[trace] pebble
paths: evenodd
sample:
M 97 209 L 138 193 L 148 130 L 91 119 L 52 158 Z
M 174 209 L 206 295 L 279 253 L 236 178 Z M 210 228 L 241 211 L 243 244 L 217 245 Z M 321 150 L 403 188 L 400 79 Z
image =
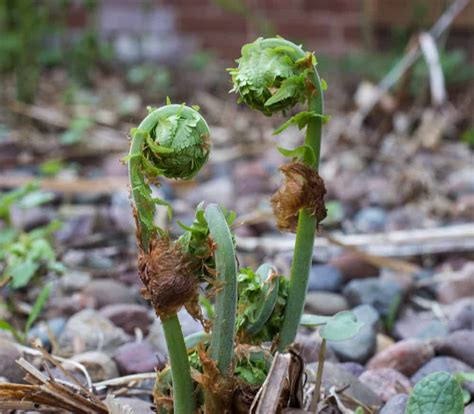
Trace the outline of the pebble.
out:
M 364 366 L 358 363 L 354 362 L 344 362 L 337 365 L 341 367 L 356 377 L 359 377 L 365 370 Z
M 375 355 L 367 364 L 367 368 L 371 369 L 386 368 L 393 368 L 407 376 L 411 376 L 422 366 L 434 356 L 434 350 L 432 346 L 425 341 L 414 339 L 407 339 L 396 343 L 383 351 Z
M 331 292 L 319 291 L 317 292 L 309 292 L 306 297 L 305 308 L 307 312 L 316 314 L 321 315 L 326 315 L 331 316 L 338 312 L 350 309 L 346 299 L 342 295 Z
M 460 330 L 450 334 L 448 337 L 434 340 L 432 343 L 436 354 L 450 356 L 458 359 L 469 365 L 474 367 L 474 331 L 468 330 Z
M 472 167 L 456 170 L 449 174 L 449 175 L 443 184 L 443 186 L 448 195 L 457 197 L 461 195 L 474 194 L 474 174 L 472 174 Z
M 458 302 L 456 307 L 451 311 L 449 316 L 448 327 L 451 332 L 466 329 L 470 330 L 474 330 L 474 299 L 463 299 Z
M 66 214 L 66 218 L 63 222 L 63 226 L 55 233 L 55 239 L 62 244 L 66 244 L 76 242 L 83 240 L 92 234 L 93 234 L 95 225 L 97 221 L 97 210 L 95 206 L 83 205 L 81 206 L 74 206 L 72 211 L 68 213 L 67 208 L 63 208 L 62 214 Z
M 472 404 L 467 405 L 465 408 L 464 414 L 474 414 L 474 403 L 470 403 Z
M 51 298 L 49 308 L 50 306 L 50 313 L 58 317 L 69 316 L 79 312 L 84 309 L 88 309 L 97 307 L 97 303 L 96 299 L 85 294 L 78 292 L 68 296 L 63 296 Z
M 330 388 L 334 387 L 337 389 L 345 389 L 345 394 L 354 399 L 367 406 L 378 407 L 382 406 L 382 400 L 369 387 L 362 383 L 359 379 L 343 368 L 334 363 L 329 362 L 325 362 L 323 371 L 322 386 L 327 394 Z M 316 373 L 318 364 L 314 363 L 309 365 L 307 371 L 309 381 L 314 382 L 315 374 Z
M 0 339 L 0 370 L 1 376 L 5 378 L 9 381 L 13 383 L 23 383 L 24 372 L 16 362 L 22 355 L 13 344 L 8 341 Z
M 11 208 L 10 211 L 12 226 L 17 229 L 21 229 L 27 232 L 37 227 L 46 225 L 58 216 L 57 212 L 53 208 L 47 207 L 31 207 L 29 208 Z
M 320 265 L 313 265 L 310 271 L 308 283 L 308 292 L 319 291 L 340 292 L 342 288 L 343 283 L 342 274 L 339 269 L 331 265 L 327 264 Z
M 72 360 L 80 363 L 85 366 L 87 370 L 91 377 L 92 381 L 96 382 L 105 380 L 115 378 L 119 376 L 117 367 L 115 363 L 112 358 L 105 354 L 101 352 L 95 351 L 87 352 L 75 355 L 71 358 Z
M 145 306 L 134 304 L 125 303 L 123 304 L 114 304 L 105 306 L 100 310 L 100 314 L 113 322 L 117 326 L 123 329 L 127 334 L 134 335 L 135 333 L 135 329 L 140 329 L 144 335 L 148 334 L 151 321 L 148 310 Z
M 83 290 L 83 294 L 93 297 L 96 301 L 99 308 L 112 304 L 121 303 L 132 303 L 136 302 L 136 293 L 124 284 L 113 279 L 98 279 L 96 280 L 92 280 Z
M 132 414 L 156 414 L 156 411 L 153 410 L 153 405 L 151 402 L 147 402 L 142 400 L 129 398 L 120 397 L 115 400 L 121 404 L 119 405 L 130 407 Z M 119 411 L 125 413 L 128 411 Z
M 469 262 L 460 271 L 451 273 L 455 278 L 441 282 L 438 286 L 437 295 L 438 299 L 441 303 L 448 304 L 454 303 L 458 299 L 474 295 L 474 262 Z
M 385 227 L 386 219 L 386 213 L 384 209 L 377 207 L 366 207 L 357 213 L 354 218 L 354 225 L 360 232 L 365 233 L 370 233 L 383 231 Z
M 379 275 L 379 269 L 371 264 L 367 262 L 363 259 L 357 254 L 352 252 L 346 252 L 335 258 L 330 261 L 329 263 L 341 271 L 343 277 L 346 281 L 354 279 L 359 279 L 377 276 Z
M 153 372 L 157 366 L 161 370 L 164 366 L 164 358 L 160 356 L 155 352 L 150 344 L 146 342 L 130 342 L 119 347 L 115 352 L 113 356 L 121 375 L 128 375 L 149 372 Z
M 397 394 L 391 398 L 385 405 L 382 409 L 379 414 L 405 414 L 407 404 L 409 396 L 405 394 Z
M 473 373 L 474 369 L 468 365 L 461 361 L 455 358 L 447 356 L 437 356 L 432 359 L 418 370 L 414 374 L 411 378 L 412 383 L 415 384 L 423 378 L 435 372 L 441 371 L 445 371 L 453 374 L 458 372 L 462 372 Z M 474 394 L 474 382 L 465 382 L 462 387 L 466 389 L 472 394 Z
M 70 270 L 68 269 L 62 277 L 58 280 L 58 284 L 61 289 L 64 293 L 69 293 L 81 290 L 87 286 L 91 281 L 91 277 L 90 273 L 82 271 L 74 270 Z
M 254 161 L 250 162 L 246 161 L 236 162 L 233 172 L 233 181 L 235 185 L 235 193 L 238 197 L 257 194 L 258 195 L 264 194 L 270 190 L 270 184 L 269 175 L 260 161 Z M 215 188 L 213 191 L 216 192 Z
M 345 287 L 343 292 L 350 305 L 354 306 L 362 304 L 367 304 L 373 306 L 383 318 L 389 316 L 394 303 L 402 296 L 402 290 L 398 283 L 391 281 L 381 280 L 377 278 L 367 278 L 369 279 L 357 280 L 353 280 Z
M 441 322 L 431 311 L 416 312 L 411 309 L 406 309 L 401 315 L 394 324 L 393 333 L 394 337 L 398 339 L 407 339 L 411 338 L 428 339 L 445 336 L 448 334 L 448 329 L 445 323 Z
M 90 351 L 95 351 L 100 350 L 110 355 L 119 346 L 127 341 L 128 337 L 124 331 L 116 326 L 109 320 L 96 311 L 91 309 L 85 309 L 74 315 L 69 319 L 62 333 L 58 339 L 60 355 L 68 357 L 75 354 Z
M 197 204 L 204 200 L 208 203 L 216 203 L 228 207 L 232 206 L 234 202 L 234 186 L 228 177 L 222 176 L 224 177 L 215 178 L 203 183 L 187 192 L 184 196 L 187 201 L 193 205 Z
M 386 349 L 393 345 L 395 342 L 391 337 L 381 333 L 378 333 L 376 339 L 376 349 L 375 353 L 379 353 L 382 352 Z
M 32 327 L 32 328 L 28 333 L 28 338 L 30 341 L 34 339 L 40 340 L 43 347 L 49 348 L 51 344 L 50 337 L 57 338 L 62 332 L 66 324 L 66 319 L 60 317 L 51 319 L 45 322 L 41 322 Z
M 112 222 L 115 228 L 126 233 L 133 233 L 135 230 L 135 223 L 129 195 L 128 191 L 115 191 L 111 197 L 111 203 L 110 207 L 108 211 Z
M 166 343 L 163 330 L 162 325 L 159 319 L 155 319 L 151 326 L 149 328 L 149 334 L 146 340 L 151 343 L 155 348 L 167 354 L 166 349 Z M 183 308 L 178 312 L 178 316 L 181 326 L 184 337 L 186 337 L 192 334 L 203 331 L 203 325 L 198 321 L 194 320 L 190 314 Z
M 375 353 L 376 347 L 376 337 L 377 327 L 379 320 L 379 316 L 376 310 L 371 305 L 360 305 L 352 310 L 356 316 L 358 321 L 363 322 L 363 325 L 358 334 L 352 338 L 345 341 L 337 342 L 328 341 L 328 348 L 332 349 L 340 361 L 343 362 L 349 361 L 364 364 Z
M 300 354 L 306 364 L 312 363 L 318 361 L 319 355 L 321 348 L 322 340 L 318 333 L 316 331 L 311 335 L 298 334 L 295 341 L 300 347 Z M 333 351 L 328 347 L 326 347 L 324 358 L 325 358 L 325 361 L 339 362 Z
M 411 390 L 411 384 L 408 378 L 396 370 L 391 368 L 380 368 L 378 369 L 373 369 L 367 370 L 360 375 L 359 380 L 370 388 L 385 402 L 386 402 L 399 393 L 408 394 Z

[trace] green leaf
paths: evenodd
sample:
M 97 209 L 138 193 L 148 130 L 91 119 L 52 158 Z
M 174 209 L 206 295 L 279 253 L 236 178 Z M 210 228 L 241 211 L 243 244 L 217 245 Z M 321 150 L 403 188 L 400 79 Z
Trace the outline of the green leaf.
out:
M 39 263 L 34 262 L 30 260 L 27 260 L 7 270 L 7 274 L 11 275 L 12 279 L 11 285 L 15 289 L 21 288 L 27 285 L 28 283 L 35 274 L 39 267 Z
M 300 325 L 312 327 L 310 326 L 319 326 L 324 325 L 332 318 L 328 316 L 315 315 L 311 314 L 303 314 L 300 320 Z
M 342 311 L 331 317 L 324 326 L 320 329 L 320 336 L 326 340 L 335 341 L 343 341 L 351 338 L 357 334 L 363 325 L 363 323 L 357 321 L 357 318 L 353 312 L 349 311 Z
M 418 382 L 414 388 L 409 398 L 406 410 L 406 414 L 464 414 L 464 405 L 462 389 L 459 384 L 453 376 L 447 372 L 436 372 L 427 376 Z
M 313 111 L 302 111 L 289 119 L 285 122 L 273 132 L 273 135 L 277 135 L 292 125 L 297 125 L 300 130 L 307 126 L 308 122 L 312 119 L 321 118 L 323 123 L 326 123 L 329 117 L 324 115 L 317 113 Z
M 8 322 L 4 320 L 0 320 L 0 330 L 8 331 L 11 332 L 16 339 L 19 343 L 25 342 L 25 339 L 21 333 L 17 330 Z
M 314 164 L 316 160 L 316 156 L 314 150 L 308 145 L 304 145 L 293 149 L 285 149 L 278 146 L 278 151 L 284 156 L 298 159 L 303 160 L 306 164 L 310 165 Z
M 42 289 L 37 298 L 34 304 L 30 314 L 27 321 L 25 328 L 25 333 L 29 333 L 28 332 L 33 324 L 37 319 L 43 309 L 50 294 L 51 287 L 50 283 Z

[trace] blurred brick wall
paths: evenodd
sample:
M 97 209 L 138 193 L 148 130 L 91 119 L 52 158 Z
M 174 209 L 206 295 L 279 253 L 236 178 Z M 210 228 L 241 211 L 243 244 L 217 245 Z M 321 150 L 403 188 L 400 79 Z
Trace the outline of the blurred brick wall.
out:
M 176 14 L 176 27 L 179 32 L 192 37 L 204 47 L 217 50 L 220 56 L 227 58 L 236 58 L 239 54 L 241 45 L 262 35 L 262 21 L 268 21 L 275 33 L 297 42 L 304 42 L 306 48 L 335 55 L 339 55 L 359 46 L 361 41 L 360 30 L 362 14 L 362 8 L 359 0 L 246 0 L 245 3 L 254 18 L 249 19 L 234 13 L 227 12 L 217 5 L 218 1 L 214 0 L 163 0 L 159 2 L 173 8 Z
M 227 59 L 234 59 L 239 56 L 241 45 L 265 33 L 263 22 L 269 23 L 274 32 L 295 42 L 303 42 L 307 49 L 335 56 L 343 55 L 364 45 L 364 34 L 371 33 L 366 28 L 373 28 L 373 43 L 384 49 L 392 47 L 392 28 L 417 25 L 421 19 L 415 14 L 421 11 L 424 25 L 432 24 L 441 14 L 445 0 L 101 0 L 100 5 L 99 25 L 104 37 L 113 40 L 120 56 L 129 61 L 137 61 L 143 58 L 165 61 L 176 59 L 176 53 L 184 54 L 193 49 L 207 48 L 215 51 L 218 56 Z M 456 20 L 450 31 L 450 39 L 454 39 L 457 46 L 467 48 L 472 58 L 474 38 L 474 0 L 468 6 Z M 227 11 L 219 4 L 243 5 L 250 13 L 251 18 Z M 72 12 L 71 27 L 77 27 L 86 21 L 79 8 Z

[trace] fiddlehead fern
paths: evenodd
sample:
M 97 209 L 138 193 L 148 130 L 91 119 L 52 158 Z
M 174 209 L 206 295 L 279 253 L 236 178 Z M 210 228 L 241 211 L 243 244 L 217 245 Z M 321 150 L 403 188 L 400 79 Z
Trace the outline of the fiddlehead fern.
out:
M 279 349 L 283 350 L 294 341 L 303 310 L 312 256 L 316 225 L 325 217 L 323 198 L 325 192 L 324 185 L 317 172 L 319 163 L 322 125 L 326 119 L 324 115 L 323 94 L 325 82 L 321 80 L 315 66 L 316 60 L 313 54 L 305 51 L 300 47 L 282 38 L 258 39 L 242 48 L 242 56 L 237 60 L 238 68 L 229 69 L 234 85 L 232 90 L 240 95 L 239 100 L 267 115 L 281 110 L 285 112 L 291 109 L 299 102 L 307 103 L 308 109 L 295 115 L 282 125 L 275 133 L 280 132 L 290 125 L 295 123 L 300 129 L 307 126 L 305 145 L 291 150 L 280 150 L 283 155 L 298 159 L 282 167 L 287 180 L 284 188 L 273 197 L 272 204 L 281 229 L 297 232 L 288 295 L 280 338 Z
M 184 249 L 180 242 L 171 241 L 167 231 L 156 227 L 153 222 L 156 205 L 168 205 L 165 201 L 153 197 L 150 184 L 157 184 L 160 176 L 178 179 L 188 179 L 194 176 L 204 164 L 208 156 L 210 147 L 209 139 L 210 131 L 203 117 L 194 109 L 181 105 L 169 105 L 152 110 L 136 129 L 132 130 L 132 140 L 128 162 L 131 190 L 137 227 L 137 241 L 139 248 L 139 274 L 145 287 L 143 291 L 144 297 L 150 300 L 163 324 L 170 359 L 173 385 L 174 414 L 189 414 L 194 412 L 194 389 L 184 339 L 176 313 L 183 305 L 191 308 L 197 304 L 198 296 L 198 279 L 195 274 L 200 265 L 199 260 Z

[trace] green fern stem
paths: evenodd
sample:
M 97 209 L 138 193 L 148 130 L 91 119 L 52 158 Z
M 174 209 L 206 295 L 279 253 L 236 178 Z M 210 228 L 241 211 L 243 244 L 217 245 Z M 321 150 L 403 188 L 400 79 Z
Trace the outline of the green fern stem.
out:
M 141 248 L 145 253 L 149 253 L 151 240 L 164 231 L 154 226 L 153 221 L 157 203 L 167 205 L 165 201 L 152 198 L 151 189 L 148 183 L 151 178 L 155 179 L 162 175 L 171 178 L 178 178 L 187 179 L 195 175 L 207 158 L 209 148 L 199 148 L 200 141 L 207 143 L 209 129 L 203 118 L 194 109 L 181 105 L 167 105 L 151 112 L 140 124 L 138 128 L 132 131 L 132 141 L 128 158 L 129 176 L 132 197 L 135 210 L 137 225 L 137 234 Z M 173 390 L 174 414 L 191 414 L 195 412 L 194 386 L 191 376 L 187 352 L 180 324 L 177 315 L 175 314 L 162 319 L 162 323 L 167 345 L 171 367 Z M 163 139 L 161 143 L 152 141 L 159 133 L 155 129 L 162 125 L 161 135 Z M 169 124 L 169 131 L 162 129 Z M 181 138 L 189 136 L 188 141 Z M 179 146 L 175 143 L 180 139 Z M 193 159 L 192 154 L 198 155 Z
M 238 60 L 239 68 L 230 70 L 234 83 L 233 91 L 238 92 L 241 96 L 240 100 L 268 115 L 278 111 L 291 109 L 297 102 L 308 101 L 309 113 L 316 114 L 306 121 L 307 126 L 305 144 L 311 148 L 315 156 L 301 161 L 317 170 L 319 166 L 322 127 L 324 110 L 323 97 L 323 85 L 316 69 L 313 55 L 307 53 L 300 47 L 282 38 L 258 39 L 253 43 L 242 47 L 242 57 Z M 282 351 L 294 341 L 303 311 L 313 251 L 314 240 L 317 221 L 306 209 L 301 209 L 299 213 L 295 246 L 287 301 L 279 342 L 279 350 Z

